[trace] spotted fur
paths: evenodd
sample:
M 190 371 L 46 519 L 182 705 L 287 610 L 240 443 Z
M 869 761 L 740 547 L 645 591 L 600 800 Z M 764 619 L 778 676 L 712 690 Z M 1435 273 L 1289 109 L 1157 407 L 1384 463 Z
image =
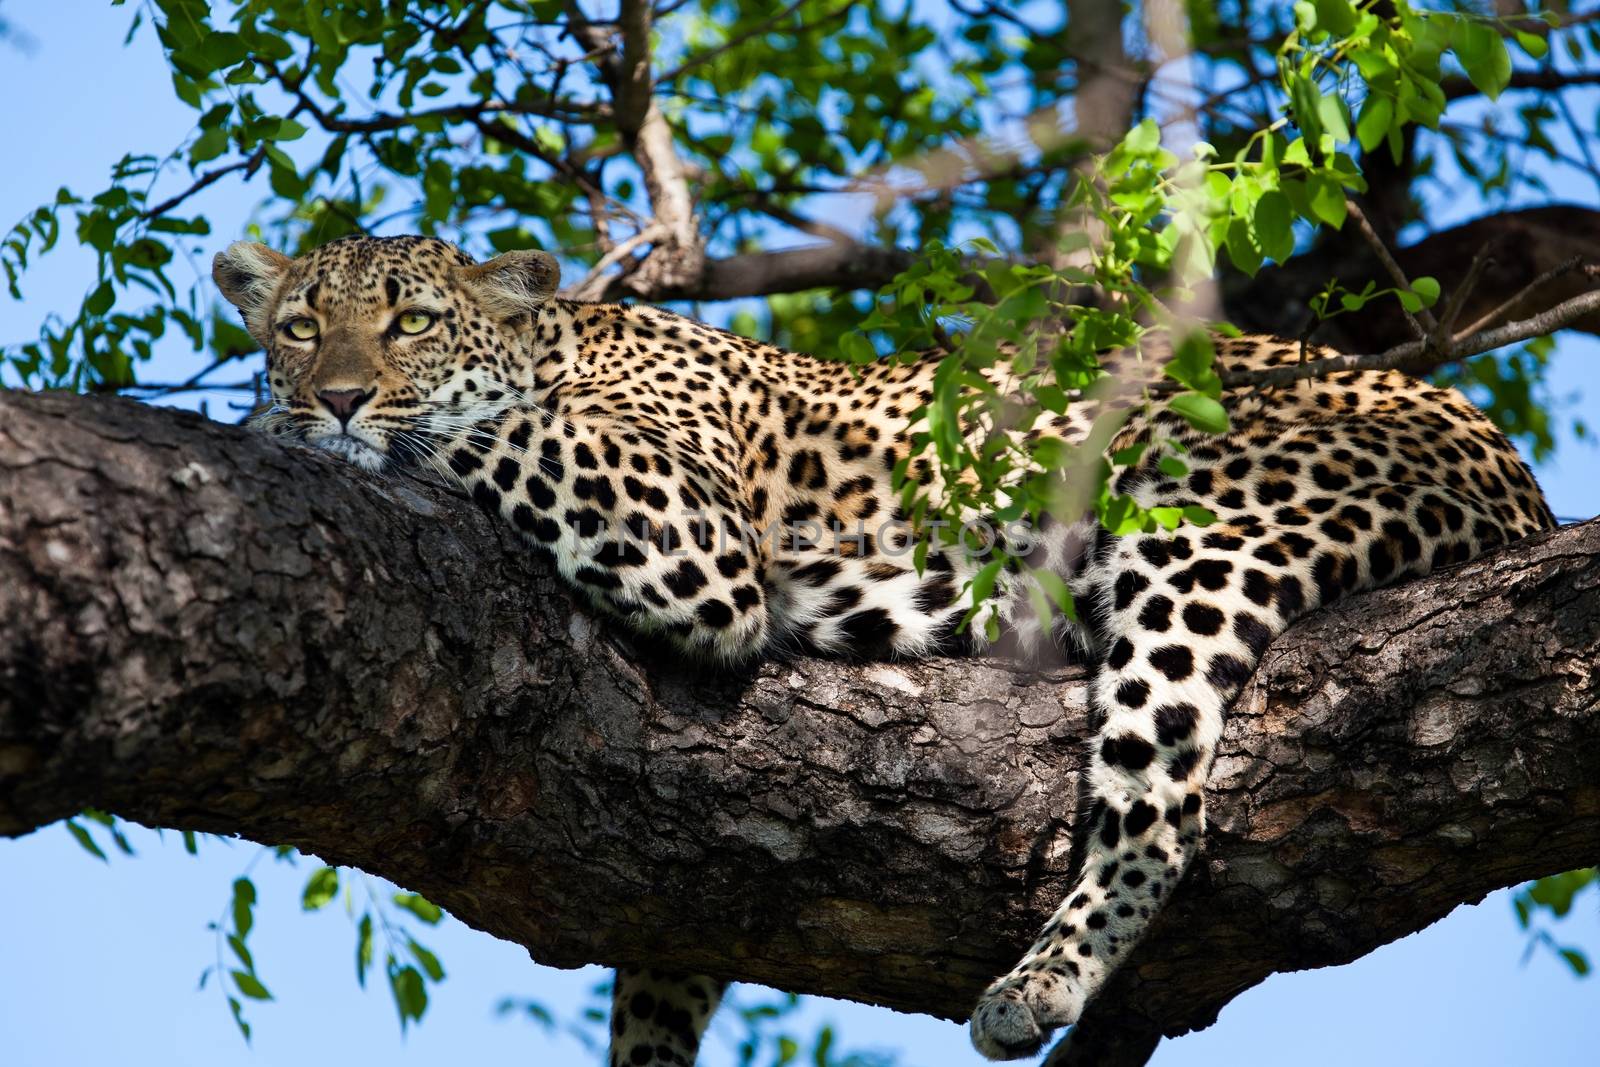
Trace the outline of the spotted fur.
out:
M 339 240 L 293 261 L 258 245 L 235 245 L 216 259 L 215 277 L 267 351 L 273 406 L 257 423 L 372 468 L 408 464 L 436 468 L 513 526 L 600 610 L 705 658 L 738 662 L 778 648 L 877 658 L 966 651 L 980 644 L 985 621 L 963 630 L 979 559 L 936 549 L 919 574 L 905 522 L 892 472 L 907 459 L 911 416 L 930 396 L 936 357 L 849 367 L 778 349 L 656 308 L 577 303 L 555 298 L 556 262 L 541 252 L 512 253 L 481 265 L 436 239 Z M 1148 506 L 1202 506 L 1219 516 L 1211 527 L 1113 537 L 1086 520 L 1046 526 L 1026 563 L 1061 576 L 1080 605 L 1081 623 L 1058 614 L 1041 625 L 1025 569 L 1003 575 L 994 619 L 1023 652 L 1066 646 L 1086 652 L 1096 665 L 1090 696 L 1104 722 L 1094 743 L 1080 880 L 1015 968 L 988 988 L 971 1018 L 974 1045 L 995 1059 L 1034 1054 L 1053 1029 L 1073 1022 L 1182 876 L 1203 833 L 1203 790 L 1227 708 L 1269 643 L 1294 619 L 1350 593 L 1430 571 L 1554 524 L 1532 476 L 1503 436 L 1460 395 L 1392 371 L 1346 373 L 1281 389 L 1225 393 L 1233 429 L 1214 437 L 1137 403 L 1161 363 L 1149 353 L 1105 356 L 1106 385 L 1027 433 L 1080 443 L 1097 415 L 1120 410 L 1128 419 L 1109 447 L 1149 446 L 1116 487 Z M 703 978 L 623 971 L 617 979 L 613 1065 L 690 1064 L 722 986 Z M 1298 360 L 1297 347 L 1275 338 L 1218 339 L 1220 369 L 1240 371 Z M 938 471 L 917 457 L 909 477 L 937 491 Z M 1065 501 L 1074 491 L 1073 471 L 1044 472 Z M 1188 469 L 1177 477 L 1157 465 L 1178 448 Z M 412 335 L 399 324 L 408 311 L 430 324 Z

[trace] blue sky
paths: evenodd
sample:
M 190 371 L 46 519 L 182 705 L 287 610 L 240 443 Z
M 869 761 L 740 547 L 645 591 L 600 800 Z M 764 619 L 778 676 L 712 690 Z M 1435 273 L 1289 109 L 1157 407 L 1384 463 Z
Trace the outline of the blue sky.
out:
M 449 921 L 425 938 L 449 971 L 422 1025 L 402 1038 L 386 990 L 355 987 L 352 925 L 338 905 L 308 916 L 297 905 L 309 869 L 259 859 L 252 873 L 263 896 L 251 945 L 276 1002 L 251 1007 L 254 1047 L 242 1043 L 215 988 L 195 991 L 197 975 L 217 954 L 207 923 L 226 905 L 230 883 L 260 851 L 248 843 L 205 843 L 198 858 L 184 854 L 175 837 L 134 832 L 138 857 L 99 864 L 55 825 L 18 841 L 0 841 L 0 1060 L 10 1067 L 260 1065 L 358 1057 L 419 1064 L 471 1058 L 487 1063 L 593 1063 L 581 1043 L 493 1013 L 502 996 L 531 997 L 568 1019 L 590 1003 L 599 968 L 567 973 L 539 967 L 520 949 Z M 1501 892 L 1423 932 L 1342 968 L 1275 977 L 1232 1003 L 1211 1030 L 1161 1046 L 1157 1065 L 1391 1062 L 1461 1066 L 1589 1058 L 1600 1026 L 1600 978 L 1580 982 L 1545 952 L 1521 964 L 1524 942 Z M 101 188 L 110 163 L 126 149 L 176 146 L 190 128 L 193 114 L 173 100 L 154 38 L 147 28 L 122 48 L 130 13 L 93 0 L 60 0 L 50 5 L 5 5 L 5 14 L 36 40 L 31 55 L 0 47 L 0 138 L 10 162 L 0 170 L 0 225 L 8 225 L 64 183 L 83 193 Z M 847 1048 L 898 1049 L 902 1065 L 980 1064 L 957 1025 L 862 1006 L 810 999 L 793 1029 L 809 1035 L 826 1019 L 837 1023 Z M 28 339 L 44 313 L 75 308 L 93 269 L 86 257 L 66 248 L 29 272 L 23 303 L 0 302 L 0 343 Z M 1538 471 L 1558 514 L 1577 517 L 1600 511 L 1595 450 L 1564 438 L 1557 460 Z M 1600 426 L 1600 343 L 1570 336 L 1558 347 L 1554 389 L 1594 426 Z M 222 181 L 199 202 L 220 229 L 176 278 L 205 277 L 211 253 L 241 230 L 258 194 Z M 1600 913 L 1593 894 L 1558 931 L 1567 940 L 1600 951 Z M 714 1027 L 706 1067 L 732 1065 L 737 1028 L 725 1019 Z M 166 350 L 151 376 L 170 379 L 192 368 L 181 351 Z M 1447 223 L 1475 213 L 1471 198 L 1458 198 L 1440 211 Z M 1558 183 L 1561 196 L 1592 203 L 1593 187 Z

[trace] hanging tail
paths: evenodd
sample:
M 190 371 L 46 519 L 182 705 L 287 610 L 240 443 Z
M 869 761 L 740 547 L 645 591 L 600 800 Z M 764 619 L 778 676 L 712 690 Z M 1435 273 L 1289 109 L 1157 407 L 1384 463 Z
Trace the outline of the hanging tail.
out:
M 703 976 L 684 975 L 647 969 L 628 968 L 616 971 L 613 991 L 612 1030 L 609 1067 L 693 1067 L 703 1034 L 726 989 L 726 983 Z

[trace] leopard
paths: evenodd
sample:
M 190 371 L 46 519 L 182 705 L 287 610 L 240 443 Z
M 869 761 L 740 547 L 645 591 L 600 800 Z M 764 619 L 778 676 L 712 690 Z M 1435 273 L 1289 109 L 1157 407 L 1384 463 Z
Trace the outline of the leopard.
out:
M 1331 350 L 1274 336 L 1213 334 L 1227 429 L 1198 429 L 1158 397 L 1164 362 L 1159 339 L 1101 353 L 1097 380 L 1027 426 L 974 425 L 960 430 L 973 448 L 1007 433 L 1034 456 L 1048 438 L 1101 462 L 1120 456 L 1110 488 L 1146 509 L 1188 509 L 1213 521 L 1109 531 L 1082 492 L 1082 462 L 1024 471 L 1057 488 L 1059 502 L 992 567 L 967 537 L 952 538 L 907 507 L 919 491 L 936 500 L 945 476 L 916 436 L 936 388 L 941 351 L 896 353 L 862 364 L 793 352 L 648 305 L 574 301 L 559 296 L 560 261 L 540 249 L 511 250 L 481 263 L 439 238 L 349 236 L 291 257 L 258 243 L 236 242 L 214 258 L 213 278 L 265 352 L 268 401 L 252 422 L 267 433 L 331 453 L 368 472 L 426 472 L 508 525 L 602 617 L 714 666 L 803 653 L 867 659 L 986 653 L 1081 656 L 1090 666 L 1089 699 L 1099 725 L 1089 744 L 1071 888 L 1014 968 L 983 991 L 968 1023 L 973 1046 L 991 1060 L 1030 1057 L 1079 1017 L 1176 888 L 1203 841 L 1205 788 L 1227 711 L 1273 640 L 1294 620 L 1350 595 L 1467 560 L 1556 524 L 1532 473 L 1503 433 L 1461 393 L 1393 369 L 1351 369 L 1267 387 L 1249 374 L 1332 355 Z M 691 1067 L 726 985 L 721 979 L 638 966 L 615 972 L 610 1065 Z M 1016 372 L 1002 361 L 992 372 L 996 389 L 1012 388 Z M 1062 584 L 1071 597 L 1039 595 Z

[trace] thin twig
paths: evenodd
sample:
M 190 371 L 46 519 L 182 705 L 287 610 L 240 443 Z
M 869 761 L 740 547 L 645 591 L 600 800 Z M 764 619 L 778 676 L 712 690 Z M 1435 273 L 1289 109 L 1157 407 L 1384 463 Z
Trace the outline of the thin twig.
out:
M 768 31 L 799 9 L 808 0 L 795 0 L 762 22 L 718 46 L 687 61 L 656 79 L 656 85 L 669 84 L 688 71 L 712 60 L 752 38 Z M 855 6 L 855 0 L 850 0 L 839 8 L 823 16 L 813 23 L 800 27 L 796 32 L 819 28 L 835 20 Z
M 752 208 L 798 231 L 836 243 L 846 243 L 854 240 L 854 236 L 835 226 L 813 219 L 807 218 L 779 204 L 758 200 Z
M 207 172 L 194 182 L 189 188 L 141 214 L 142 219 L 153 219 L 163 215 L 207 187 L 229 174 L 242 170 L 247 171 L 247 179 L 265 158 L 266 149 L 264 145 L 245 159 Z
M 1509 312 L 1534 292 L 1575 269 L 1582 263 L 1582 256 L 1575 255 L 1535 278 L 1509 299 L 1503 302 L 1461 331 L 1461 335 L 1471 335 L 1490 326 Z
M 1416 375 L 1513 344 L 1560 330 L 1589 315 L 1600 311 L 1600 289 L 1592 289 L 1531 317 L 1491 329 L 1478 329 L 1479 324 L 1453 338 L 1443 351 L 1428 338 L 1419 338 L 1374 354 L 1342 354 L 1265 369 L 1220 374 L 1224 390 L 1281 388 L 1303 381 L 1351 371 L 1401 370 Z M 1142 389 L 1154 396 L 1184 391 L 1187 387 L 1170 379 L 1140 384 Z M 1478 322 L 1489 321 L 1515 300 Z
M 1600 84 L 1600 71 L 1588 70 L 1569 73 L 1553 70 L 1519 70 L 1513 72 L 1505 90 L 1539 90 L 1557 92 L 1567 88 Z M 1481 94 L 1481 90 L 1465 77 L 1453 76 L 1442 79 L 1439 86 L 1447 101 L 1454 100 Z
M 586 103 L 554 100 L 510 103 L 488 99 L 474 104 L 451 105 L 400 114 L 378 112 L 360 119 L 348 119 L 330 114 L 311 97 L 300 81 L 287 78 L 271 60 L 257 58 L 256 62 L 288 93 L 315 118 L 319 126 L 329 133 L 372 133 L 408 127 L 423 119 L 436 118 L 447 120 L 473 121 L 488 114 L 503 113 L 559 118 L 563 121 L 593 122 L 609 119 L 612 108 L 602 103 Z
M 1425 338 L 1397 345 L 1381 353 L 1364 355 L 1343 354 L 1281 367 L 1222 374 L 1221 379 L 1225 390 L 1246 387 L 1275 388 L 1340 372 L 1402 369 L 1416 375 L 1515 343 L 1554 332 L 1581 318 L 1600 311 L 1600 288 L 1579 295 L 1534 316 L 1495 328 L 1478 331 L 1456 339 L 1445 352 L 1440 352 Z M 1155 382 L 1146 387 L 1155 394 L 1180 391 L 1185 387 L 1175 382 Z
M 1600 188 L 1600 167 L 1589 144 L 1589 139 L 1573 113 L 1569 103 L 1567 94 L 1558 92 L 1550 94 L 1573 136 L 1587 166 L 1589 175 Z
M 1475 289 L 1482 273 L 1495 259 L 1489 254 L 1495 243 L 1491 240 L 1479 249 L 1475 255 L 1464 278 L 1453 289 L 1441 311 L 1437 327 L 1433 335 L 1437 344 L 1447 339 L 1469 296 Z
M 1411 293 L 1411 284 L 1382 239 L 1353 197 L 1346 196 L 1347 213 L 1356 222 L 1358 229 L 1379 261 L 1402 292 Z M 1437 323 L 1427 308 L 1421 308 L 1414 314 L 1402 305 L 1405 316 L 1415 335 L 1420 339 L 1425 339 L 1437 331 Z
M 603 255 L 580 282 L 569 288 L 566 294 L 570 299 L 581 300 L 593 299 L 607 288 L 603 276 L 606 270 L 620 261 L 640 246 L 668 236 L 669 231 L 661 223 L 653 223 L 646 228 L 617 244 Z

